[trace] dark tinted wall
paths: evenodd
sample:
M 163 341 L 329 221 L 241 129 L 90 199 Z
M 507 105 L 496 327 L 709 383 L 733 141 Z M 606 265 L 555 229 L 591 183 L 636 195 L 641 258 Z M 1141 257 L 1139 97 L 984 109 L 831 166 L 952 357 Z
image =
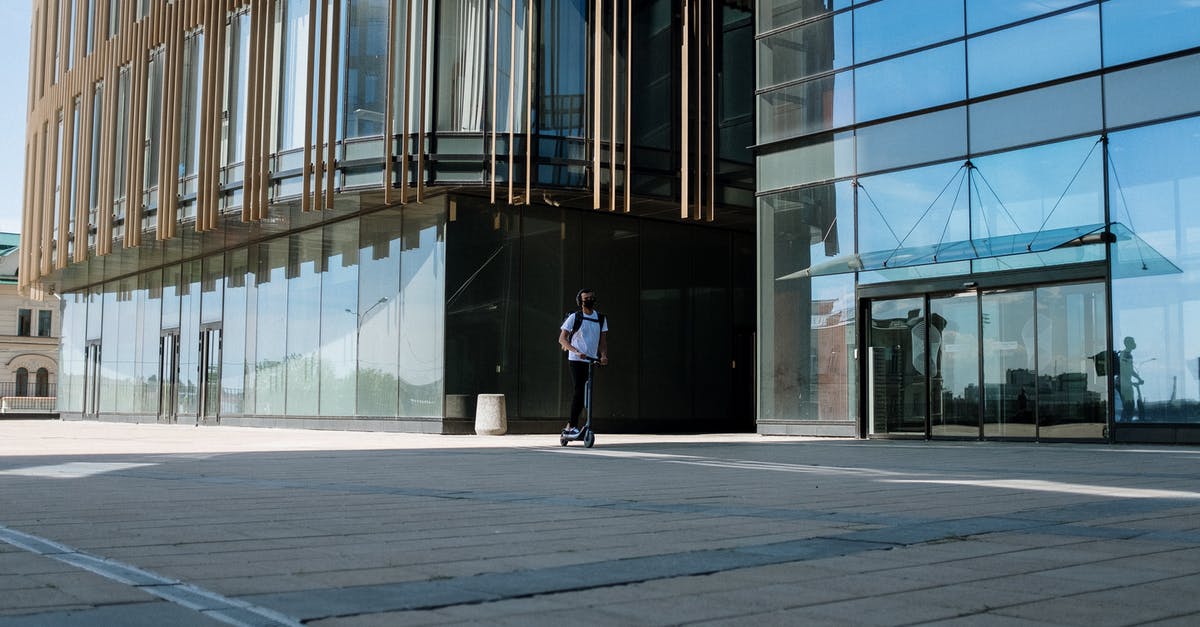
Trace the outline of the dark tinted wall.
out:
M 749 346 L 754 303 L 747 295 L 753 284 L 753 240 L 751 235 L 685 224 L 546 207 L 497 210 L 475 199 L 459 196 L 447 233 L 447 395 L 505 394 L 510 431 L 550 430 L 560 425 L 570 406 L 570 383 L 564 357 L 556 342 L 558 329 L 580 286 L 593 288 L 610 325 L 608 349 L 611 365 L 597 372 L 594 416 L 602 430 L 618 431 L 752 430 L 749 360 L 737 372 L 733 359 L 739 337 Z

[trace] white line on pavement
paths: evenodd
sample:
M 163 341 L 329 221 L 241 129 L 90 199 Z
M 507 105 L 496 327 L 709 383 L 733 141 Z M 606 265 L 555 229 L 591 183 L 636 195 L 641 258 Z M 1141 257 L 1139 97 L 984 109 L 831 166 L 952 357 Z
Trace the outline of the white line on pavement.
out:
M 132 565 L 90 554 L 61 543 L 0 525 L 0 540 L 15 547 L 86 570 L 110 580 L 134 587 L 165 600 L 202 613 L 207 616 L 225 623 L 242 627 L 262 625 L 275 625 L 291 627 L 300 627 L 301 623 L 292 618 L 270 609 L 234 599 L 142 569 Z M 265 620 L 256 620 L 252 623 L 244 622 L 231 614 L 245 611 Z

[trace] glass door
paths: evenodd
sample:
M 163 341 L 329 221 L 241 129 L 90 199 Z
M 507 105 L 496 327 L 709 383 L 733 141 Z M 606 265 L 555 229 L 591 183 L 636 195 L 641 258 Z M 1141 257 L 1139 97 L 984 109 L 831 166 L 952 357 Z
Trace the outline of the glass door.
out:
M 928 348 L 928 361 L 927 370 L 930 374 L 930 436 L 979 438 L 981 408 L 979 346 L 979 298 L 976 292 L 966 292 L 945 296 L 931 297 L 929 301 L 930 321 L 927 334 Z
M 904 434 L 925 435 L 927 406 L 926 313 L 924 297 L 870 301 L 870 322 L 867 341 L 867 376 L 869 384 L 867 402 L 868 434 Z
M 1036 340 L 1037 324 L 1034 290 L 985 292 L 981 297 L 981 315 L 983 342 L 983 390 L 984 394 L 983 433 L 984 438 L 1007 438 L 1032 439 L 1036 437 L 1036 411 L 1038 399 Z
M 84 375 L 84 392 L 83 413 L 84 417 L 98 418 L 99 404 L 101 350 L 101 345 L 98 339 L 87 343 L 85 350 Z
M 221 390 L 221 376 L 220 372 L 222 343 L 222 329 L 218 326 L 207 326 L 201 329 L 200 340 L 200 371 L 199 392 L 200 422 L 206 424 L 216 424 L 219 420 L 219 410 Z
M 179 357 L 179 329 L 164 330 L 160 337 L 160 359 L 159 376 L 160 388 L 158 422 L 175 422 L 177 418 L 178 407 Z
M 1108 394 L 1103 365 L 1097 370 L 1096 356 L 1104 357 L 1107 331 L 1105 306 L 1106 293 L 1103 283 L 1091 283 L 1041 287 L 1037 289 L 1038 329 L 1037 341 L 1039 394 L 1038 413 L 1038 439 L 1043 440 L 1090 440 L 1104 438 L 1108 409 L 1106 399 Z

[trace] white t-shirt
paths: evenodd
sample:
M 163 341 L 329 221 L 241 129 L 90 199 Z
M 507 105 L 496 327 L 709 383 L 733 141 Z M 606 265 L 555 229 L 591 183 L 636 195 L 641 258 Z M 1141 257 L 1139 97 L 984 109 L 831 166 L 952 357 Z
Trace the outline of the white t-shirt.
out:
M 576 350 L 590 356 L 598 357 L 600 334 L 608 331 L 607 316 L 601 329 L 599 323 L 599 313 L 594 310 L 591 315 L 583 315 L 584 320 L 579 330 L 571 340 L 571 345 Z M 561 329 L 570 333 L 574 327 L 575 316 L 579 312 L 571 312 L 563 322 Z M 569 359 L 573 361 L 586 361 L 574 353 L 569 353 Z

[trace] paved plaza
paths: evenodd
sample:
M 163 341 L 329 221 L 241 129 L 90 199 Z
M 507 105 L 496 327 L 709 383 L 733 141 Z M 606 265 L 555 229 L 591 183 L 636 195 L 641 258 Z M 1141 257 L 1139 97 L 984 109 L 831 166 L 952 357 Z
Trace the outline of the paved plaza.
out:
M 0 421 L 0 625 L 542 625 L 1156 625 L 1200 625 L 1200 448 L 1175 447 L 767 438 L 755 435 L 644 436 L 599 434 L 595 448 L 560 447 L 556 436 L 450 436 L 42 421 Z

